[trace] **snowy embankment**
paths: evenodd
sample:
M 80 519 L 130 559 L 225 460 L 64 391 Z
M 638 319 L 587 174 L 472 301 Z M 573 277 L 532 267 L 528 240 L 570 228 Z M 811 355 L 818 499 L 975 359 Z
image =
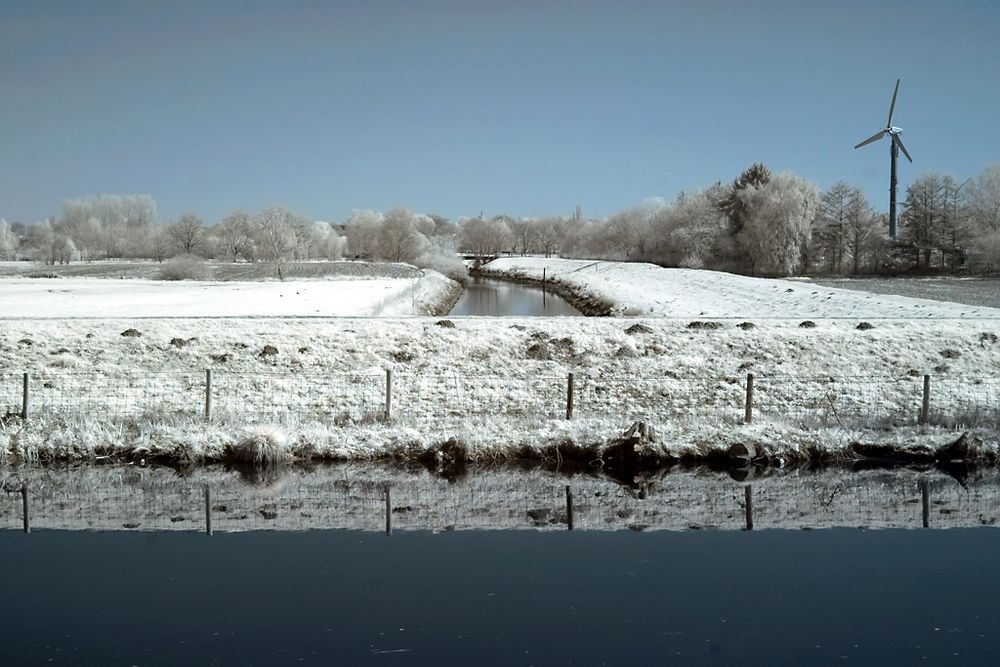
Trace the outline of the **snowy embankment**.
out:
M 289 456 L 298 459 L 433 458 L 448 466 L 454 459 L 489 460 L 521 456 L 593 459 L 636 421 L 646 422 L 655 434 L 642 443 L 642 454 L 660 460 L 713 455 L 735 444 L 751 445 L 775 460 L 860 457 L 863 445 L 944 446 L 971 426 L 987 453 L 996 454 L 1000 394 L 1000 345 L 995 320 L 875 321 L 871 328 L 858 329 L 858 320 L 819 320 L 813 328 L 801 328 L 797 320 L 759 320 L 750 315 L 745 323 L 674 319 L 558 318 L 415 318 L 7 319 L 0 323 L 0 417 L 0 452 L 9 460 L 84 460 L 98 457 L 202 461 L 223 459 L 257 427 L 276 423 Z M 923 375 L 931 374 L 930 425 L 918 426 Z M 753 424 L 743 425 L 746 374 L 756 374 Z M 29 419 L 20 421 L 22 372 L 30 373 Z M 393 370 L 392 416 L 385 421 L 386 370 Z M 566 419 L 567 373 L 574 373 L 574 415 Z M 206 369 L 212 369 L 212 415 L 205 421 Z
M 448 312 L 460 293 L 460 285 L 436 272 L 429 270 L 412 279 L 397 278 L 335 279 L 236 282 L 128 280 L 90 278 L 45 279 L 14 278 L 0 279 L 0 318 L 84 318 L 157 317 L 298 317 L 427 315 Z
M 0 529 L 22 529 L 22 487 L 28 488 L 31 528 L 78 530 L 200 531 L 206 528 L 204 489 L 211 489 L 213 530 L 220 531 L 343 529 L 378 531 L 385 530 L 385 488 L 390 488 L 392 530 L 567 530 L 568 522 L 565 486 L 571 487 L 575 530 L 684 530 L 710 528 L 736 530 L 746 527 L 745 486 L 751 486 L 753 528 L 918 528 L 923 525 L 921 487 L 928 489 L 927 525 L 932 529 L 1000 524 L 1000 480 L 995 469 L 958 480 L 935 470 L 852 471 L 847 469 L 767 471 L 748 471 L 750 477 L 738 481 L 726 474 L 702 469 L 676 470 L 646 478 L 630 489 L 605 476 L 556 474 L 541 470 L 473 469 L 457 479 L 447 479 L 424 470 L 366 464 L 243 471 L 246 476 L 216 467 L 185 470 L 182 475 L 166 467 L 106 466 L 81 468 L 29 467 L 0 469 Z
M 544 278 L 549 285 L 572 303 L 583 303 L 585 312 L 606 311 L 600 314 L 655 317 L 712 318 L 789 318 L 812 319 L 850 318 L 871 319 L 1000 319 L 1000 309 L 825 287 L 804 281 L 757 278 L 706 270 L 661 268 L 652 264 L 540 258 L 500 258 L 483 267 L 482 274 L 510 280 L 540 283 Z

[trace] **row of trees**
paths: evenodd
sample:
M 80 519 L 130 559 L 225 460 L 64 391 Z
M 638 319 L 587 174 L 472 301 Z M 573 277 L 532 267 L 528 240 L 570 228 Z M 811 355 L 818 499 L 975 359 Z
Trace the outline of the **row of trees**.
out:
M 927 173 L 908 186 L 901 214 L 901 239 L 888 240 L 885 216 L 875 212 L 859 187 L 839 181 L 822 193 L 816 185 L 790 172 L 773 174 L 762 164 L 753 164 L 728 185 L 718 182 L 703 190 L 682 193 L 672 202 L 654 198 L 600 220 L 584 220 L 578 209 L 572 217 L 519 218 L 503 215 L 452 220 L 396 208 L 385 212 L 355 211 L 343 226 L 310 220 L 281 207 L 271 207 L 255 215 L 239 211 L 208 227 L 193 213 L 165 223 L 157 222 L 155 202 L 147 195 L 101 195 L 65 201 L 61 217 L 33 225 L 0 221 L 0 259 L 30 258 L 49 263 L 111 258 L 166 258 L 181 254 L 228 260 L 277 262 L 295 259 L 337 259 L 344 257 L 409 263 L 433 267 L 457 276 L 464 274 L 455 251 L 480 255 L 537 254 L 656 262 L 661 265 L 725 270 L 758 275 L 789 275 L 801 273 L 859 274 L 886 271 L 971 269 L 979 272 L 1000 269 L 1000 165 L 992 166 L 961 184 L 947 174 Z
M 717 182 L 704 190 L 680 194 L 673 203 L 654 198 L 601 220 L 574 225 L 563 236 L 559 251 L 566 256 L 648 261 L 667 266 L 717 269 L 757 275 L 790 275 L 804 273 L 851 274 L 921 270 L 959 270 L 989 271 L 1000 268 L 1000 166 L 992 166 L 960 185 L 950 176 L 934 173 L 922 175 L 907 188 L 901 216 L 901 238 L 889 240 L 886 216 L 877 213 L 858 186 L 839 181 L 822 193 L 816 185 L 792 173 L 772 174 L 763 164 L 754 164 L 727 186 Z

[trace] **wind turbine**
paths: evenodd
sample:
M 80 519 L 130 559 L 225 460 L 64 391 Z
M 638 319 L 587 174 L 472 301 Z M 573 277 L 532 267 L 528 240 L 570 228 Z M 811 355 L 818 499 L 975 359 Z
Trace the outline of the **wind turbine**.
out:
M 900 82 L 898 78 L 897 80 L 889 111 L 887 127 L 855 146 L 856 149 L 879 140 L 887 134 L 891 137 L 890 146 L 891 165 L 890 178 L 889 234 L 894 241 L 897 237 L 896 194 L 897 187 L 896 164 L 900 149 L 907 159 L 912 163 L 912 159 L 902 142 L 900 137 L 902 129 L 892 125 L 893 113 Z

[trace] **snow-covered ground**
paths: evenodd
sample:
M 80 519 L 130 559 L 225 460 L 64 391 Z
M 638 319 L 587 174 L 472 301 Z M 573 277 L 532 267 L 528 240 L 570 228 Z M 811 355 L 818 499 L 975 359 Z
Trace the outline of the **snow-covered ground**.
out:
M 798 281 L 771 281 L 698 271 L 671 271 L 649 266 L 545 260 L 503 260 L 508 272 L 546 273 L 615 303 L 619 313 L 651 313 L 642 318 L 375 318 L 370 315 L 420 313 L 422 303 L 455 293 L 455 284 L 436 274 L 372 292 L 374 282 L 327 280 L 214 285 L 94 280 L 9 280 L 0 284 L 0 416 L 20 413 L 22 373 L 30 373 L 30 421 L 0 420 L 0 451 L 10 457 L 79 459 L 103 455 L 155 455 L 196 460 L 218 458 L 257 424 L 279 423 L 297 458 L 413 457 L 453 438 L 465 444 L 471 458 L 480 460 L 521 455 L 549 456 L 556 447 L 605 445 L 639 420 L 657 432 L 649 451 L 664 457 L 699 456 L 735 443 L 752 444 L 776 456 L 794 458 L 850 453 L 853 443 L 942 445 L 970 426 L 996 451 L 1000 403 L 1000 311 L 821 288 Z M 917 426 L 924 374 L 931 375 L 930 426 Z M 747 374 L 755 374 L 754 424 L 742 426 Z M 207 369 L 212 369 L 213 420 L 203 420 Z M 393 370 L 392 419 L 383 421 L 388 370 Z M 574 373 L 574 416 L 566 420 L 568 373 Z M 107 308 L 117 311 L 130 303 L 128 317 L 97 318 Z M 330 311 L 364 317 L 325 317 L 315 311 L 323 303 Z M 225 313 L 284 317 L 213 317 Z M 162 290 L 171 307 L 146 290 Z M 80 282 L 81 293 L 57 291 Z
M 0 278 L 0 318 L 161 317 L 260 317 L 397 316 L 429 314 L 458 289 L 455 283 L 433 271 L 413 279 L 392 278 L 227 282 L 133 280 L 86 278 L 49 279 Z
M 994 321 L 877 321 L 872 329 L 858 331 L 855 320 L 819 320 L 815 328 L 801 329 L 796 320 L 759 320 L 751 330 L 726 321 L 719 329 L 690 328 L 687 320 L 594 318 L 455 318 L 449 328 L 434 318 L 6 320 L 0 332 L 0 414 L 20 411 L 22 371 L 31 373 L 30 427 L 0 426 L 0 450 L 34 457 L 87 458 L 104 449 L 119 454 L 146 451 L 194 457 L 217 457 L 253 424 L 280 422 L 299 456 L 354 458 L 418 453 L 453 437 L 467 444 L 474 459 L 536 452 L 567 443 L 600 444 L 615 438 L 636 420 L 646 421 L 659 433 L 659 452 L 672 456 L 701 453 L 736 442 L 756 442 L 768 451 L 799 458 L 814 450 L 835 454 L 858 442 L 942 444 L 954 439 L 964 426 L 996 425 L 1000 400 L 1000 331 Z M 932 375 L 931 419 L 942 427 L 916 427 L 924 373 Z M 746 373 L 756 374 L 754 425 L 742 426 Z M 203 423 L 205 369 L 213 369 L 214 421 Z M 382 423 L 387 368 L 393 370 L 393 420 Z M 575 373 L 575 418 L 564 419 L 568 372 Z M 132 327 L 142 336 L 121 336 Z
M 822 286 L 807 281 L 766 279 L 705 270 L 661 268 L 651 264 L 560 259 L 530 258 L 500 258 L 484 267 L 484 274 L 500 277 L 542 280 L 544 271 L 546 279 L 569 289 L 583 297 L 599 299 L 611 305 L 613 314 L 652 317 L 716 318 L 816 318 L 907 319 L 911 320 L 950 318 L 1000 319 L 1000 309 L 882 294 L 874 294 Z

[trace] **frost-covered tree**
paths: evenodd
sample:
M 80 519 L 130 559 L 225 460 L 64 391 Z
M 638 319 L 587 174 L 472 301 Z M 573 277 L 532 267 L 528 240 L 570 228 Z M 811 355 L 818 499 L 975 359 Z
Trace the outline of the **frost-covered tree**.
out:
M 148 255 L 148 245 L 156 220 L 156 204 L 150 195 L 128 195 L 102 194 L 64 201 L 61 224 L 66 233 L 91 257 L 139 257 Z M 90 237 L 96 226 L 97 239 Z
M 969 192 L 968 200 L 972 222 L 981 233 L 995 232 L 1000 231 L 1000 164 L 987 166 L 975 179 L 968 184 Z
M 213 228 L 212 234 L 218 239 L 218 244 L 227 259 L 234 261 L 241 257 L 247 260 L 252 261 L 256 260 L 252 217 L 244 211 L 235 211 L 227 216 Z
M 5 260 L 11 260 L 16 258 L 16 251 L 19 244 L 19 240 L 16 234 L 12 230 L 10 224 L 4 219 L 0 217 L 0 259 Z
M 207 236 L 203 223 L 199 217 L 191 213 L 185 213 L 176 221 L 166 226 L 166 234 L 176 254 L 200 255 L 206 246 Z
M 261 258 L 274 263 L 278 278 L 283 280 L 283 275 L 282 264 L 293 257 L 296 246 L 295 226 L 300 219 L 283 206 L 273 206 L 266 209 L 253 219 L 254 234 Z
M 379 258 L 394 262 L 414 262 L 423 252 L 427 243 L 426 238 L 418 231 L 415 216 L 404 208 L 394 208 L 385 214 L 379 229 L 377 247 Z
M 369 259 L 376 259 L 378 252 L 378 240 L 379 232 L 383 218 L 382 214 L 371 210 L 355 210 L 351 215 L 346 223 L 347 249 L 348 255 L 356 258 Z
M 21 244 L 30 258 L 45 264 L 68 264 L 78 257 L 76 248 L 71 238 L 61 232 L 53 219 L 48 219 L 30 226 Z
M 346 238 L 341 237 L 330 223 L 323 221 L 314 221 L 307 225 L 308 229 L 307 237 L 308 241 L 306 256 L 312 259 L 340 260 L 343 256 L 346 245 Z
M 543 253 L 546 258 L 559 254 L 562 250 L 562 244 L 570 230 L 570 225 L 560 218 L 547 217 L 535 221 L 533 225 L 534 231 L 534 241 L 537 245 L 537 251 Z M 581 225 L 578 221 L 575 225 Z
M 646 258 L 651 245 L 651 234 L 654 220 L 665 211 L 667 204 L 662 198 L 656 197 L 645 200 L 639 205 L 619 212 L 609 217 L 604 225 L 602 240 L 605 244 L 605 254 L 627 260 L 642 259 Z
M 662 238 L 656 245 L 662 250 L 656 260 L 662 264 L 687 268 L 710 268 L 715 260 L 713 254 L 721 236 L 727 233 L 727 216 L 720 210 L 721 184 L 702 191 L 691 193 L 680 193 L 674 203 L 661 218 L 658 233 Z
M 538 224 L 536 220 L 521 218 L 519 219 L 511 219 L 508 223 L 511 233 L 511 253 L 524 255 L 533 252 L 537 240 Z
M 502 220 L 484 220 L 480 218 L 472 218 L 463 223 L 460 238 L 460 248 L 480 256 L 495 256 L 500 254 L 509 244 L 511 232 L 506 222 Z
M 741 228 L 736 237 L 738 244 L 749 262 L 751 274 L 774 275 L 793 275 L 802 267 L 803 251 L 809 243 L 812 223 L 818 204 L 818 187 L 814 184 L 787 171 L 772 177 L 761 186 L 748 185 L 738 191 Z
M 731 185 L 727 194 L 720 202 L 720 210 L 726 215 L 728 222 L 727 234 L 721 236 L 716 248 L 716 253 L 721 265 L 744 271 L 748 270 L 753 271 L 753 259 L 742 254 L 745 246 L 737 240 L 747 223 L 749 214 L 744 193 L 748 190 L 754 191 L 766 185 L 772 178 L 770 170 L 762 163 L 754 163 L 740 174 Z

